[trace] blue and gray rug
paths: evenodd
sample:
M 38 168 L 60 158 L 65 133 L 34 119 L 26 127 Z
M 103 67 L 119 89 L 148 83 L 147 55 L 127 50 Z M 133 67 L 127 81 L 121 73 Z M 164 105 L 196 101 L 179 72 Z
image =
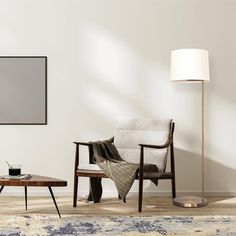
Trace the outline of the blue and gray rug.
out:
M 10 216 L 4 215 L 6 216 L 0 216 L 0 236 L 29 236 L 34 235 L 45 236 L 49 235 L 53 236 L 66 235 L 70 236 L 75 235 L 94 235 L 105 236 L 120 235 L 124 236 L 151 235 L 187 235 L 189 236 L 194 235 L 201 236 L 205 235 L 209 236 L 213 235 L 222 236 L 236 236 L 236 216 L 197 216 L 193 217 L 189 216 L 162 216 L 142 217 L 134 216 L 94 217 L 72 216 L 64 216 L 61 220 L 55 215 L 52 216 L 48 215 L 32 215 Z

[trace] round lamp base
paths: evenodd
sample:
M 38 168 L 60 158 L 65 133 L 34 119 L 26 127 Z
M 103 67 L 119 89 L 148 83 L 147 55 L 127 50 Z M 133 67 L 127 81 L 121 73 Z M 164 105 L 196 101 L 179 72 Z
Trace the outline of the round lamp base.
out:
M 206 199 L 202 197 L 190 196 L 181 196 L 183 197 L 178 197 L 174 198 L 173 203 L 175 205 L 180 207 L 189 208 L 194 208 L 203 207 L 207 205 L 208 203 Z

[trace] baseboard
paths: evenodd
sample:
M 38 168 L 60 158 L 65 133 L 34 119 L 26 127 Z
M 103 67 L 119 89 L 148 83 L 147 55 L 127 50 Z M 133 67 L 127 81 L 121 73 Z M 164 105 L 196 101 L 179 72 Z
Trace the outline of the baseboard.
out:
M 236 197 L 236 192 L 205 192 L 205 197 L 209 196 L 226 197 Z M 150 196 L 168 197 L 172 196 L 170 192 L 144 192 L 144 197 L 147 196 L 152 197 Z M 6 191 L 6 190 L 1 193 L 2 196 L 24 196 L 24 191 L 9 191 L 11 190 Z M 28 190 L 28 195 L 31 196 L 50 196 L 49 192 L 47 191 L 32 191 Z M 179 192 L 178 191 L 177 196 L 201 196 L 201 192 Z M 70 192 L 56 191 L 56 188 L 54 192 L 55 196 L 73 196 L 73 192 Z M 104 192 L 102 197 L 116 197 L 118 193 L 114 192 Z M 138 192 L 129 192 L 128 197 L 133 197 L 138 195 Z M 88 192 L 81 192 L 77 194 L 81 197 L 84 197 L 88 195 Z

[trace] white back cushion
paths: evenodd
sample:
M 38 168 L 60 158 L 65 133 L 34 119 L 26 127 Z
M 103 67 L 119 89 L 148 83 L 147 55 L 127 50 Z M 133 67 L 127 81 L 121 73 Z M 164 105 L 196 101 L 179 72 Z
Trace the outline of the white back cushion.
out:
M 139 163 L 140 157 L 140 148 L 139 144 L 144 144 L 161 145 L 165 144 L 168 139 L 169 134 L 170 130 L 170 124 L 171 120 L 163 119 L 133 119 L 121 118 L 117 120 L 115 129 L 114 144 L 118 150 L 121 157 L 126 161 L 134 163 Z M 164 171 L 166 164 L 168 149 L 155 149 L 145 148 L 144 153 L 144 162 L 150 164 L 156 164 L 160 171 Z

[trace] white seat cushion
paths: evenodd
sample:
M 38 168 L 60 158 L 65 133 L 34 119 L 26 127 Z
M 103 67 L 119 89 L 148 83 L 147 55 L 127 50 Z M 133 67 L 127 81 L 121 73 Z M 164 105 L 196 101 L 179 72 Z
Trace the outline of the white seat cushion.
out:
M 129 162 L 135 163 L 139 163 L 140 157 L 140 148 L 139 144 L 143 144 L 162 145 L 167 142 L 170 130 L 170 126 L 171 120 L 169 119 L 118 119 L 116 125 L 115 131 L 114 144 L 118 150 L 120 154 L 123 159 Z M 167 157 L 168 149 L 155 149 L 145 148 L 144 155 L 144 162 L 150 164 L 156 164 L 161 172 L 165 170 Z

